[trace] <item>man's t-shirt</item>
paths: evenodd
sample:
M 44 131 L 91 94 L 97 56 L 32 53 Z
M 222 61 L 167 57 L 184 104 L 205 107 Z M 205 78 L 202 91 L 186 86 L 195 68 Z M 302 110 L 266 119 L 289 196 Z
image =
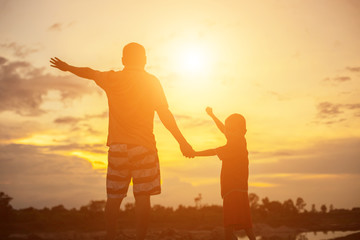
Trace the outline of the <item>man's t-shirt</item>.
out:
M 236 145 L 232 145 L 232 146 L 228 144 L 224 146 L 217 148 L 216 150 L 218 157 L 222 160 L 221 179 L 221 196 L 224 197 L 228 193 L 232 191 L 248 191 L 248 165 L 249 163 L 248 158 L 248 154 L 245 137 L 241 143 Z
M 94 80 L 107 94 L 109 110 L 109 124 L 107 145 L 109 146 L 114 143 L 121 143 L 141 145 L 150 149 L 156 151 L 156 147 L 155 138 L 153 132 L 153 127 L 154 111 L 163 108 L 168 108 L 168 104 L 162 87 L 158 79 L 144 70 L 137 68 L 126 68 L 124 70 L 118 71 L 98 72 Z

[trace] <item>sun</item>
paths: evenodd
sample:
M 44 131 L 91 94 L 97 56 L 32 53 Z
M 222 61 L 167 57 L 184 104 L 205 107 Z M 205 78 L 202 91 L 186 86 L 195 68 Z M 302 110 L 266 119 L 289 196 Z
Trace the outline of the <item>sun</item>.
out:
M 171 58 L 168 59 L 167 65 L 172 73 L 176 80 L 172 82 L 176 85 L 177 89 L 183 89 L 187 91 L 197 91 L 212 88 L 215 71 L 214 72 L 215 61 L 216 59 L 210 44 L 205 42 L 191 41 L 178 41 L 176 45 L 175 43 L 169 48 Z
M 178 53 L 177 56 L 177 63 L 176 65 L 180 68 L 178 68 L 181 73 L 186 75 L 191 74 L 202 75 L 206 75 L 209 71 L 209 60 L 208 54 L 202 46 L 185 46 L 181 48 L 180 48 Z

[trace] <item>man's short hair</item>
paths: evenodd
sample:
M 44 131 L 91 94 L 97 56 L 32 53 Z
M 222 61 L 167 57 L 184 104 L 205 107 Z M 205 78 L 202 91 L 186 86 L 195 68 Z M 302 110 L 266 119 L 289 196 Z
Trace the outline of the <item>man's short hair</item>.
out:
M 128 44 L 123 48 L 123 64 L 126 66 L 145 66 L 146 62 L 146 55 L 145 48 L 141 45 L 137 43 L 133 42 Z

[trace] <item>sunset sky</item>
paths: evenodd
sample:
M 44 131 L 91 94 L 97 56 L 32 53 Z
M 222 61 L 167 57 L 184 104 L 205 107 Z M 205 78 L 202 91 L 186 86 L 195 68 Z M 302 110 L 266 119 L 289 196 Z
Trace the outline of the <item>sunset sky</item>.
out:
M 146 47 L 148 62 L 146 70 L 159 78 L 179 127 L 194 149 L 200 150 L 225 145 L 225 139 L 205 112 L 205 106 L 211 106 L 218 117 L 223 120 L 229 115 L 236 112 L 244 115 L 247 120 L 247 135 L 250 165 L 249 192 L 278 201 L 303 197 L 309 210 L 313 203 L 319 209 L 321 204 L 333 204 L 335 208 L 360 208 L 360 2 L 355 0 L 314 0 L 218 1 L 213 0 L 195 1 L 98 1 L 86 0 L 40 1 L 0 0 L 0 190 L 14 198 L 11 203 L 15 208 L 52 206 L 61 204 L 69 208 L 87 204 L 91 200 L 106 199 L 105 180 L 107 160 L 106 144 L 108 113 L 106 96 L 95 83 L 49 67 L 49 57 L 57 57 L 73 65 L 105 71 L 122 69 L 121 58 L 123 46 L 130 42 L 138 42 Z M 194 198 L 201 192 L 204 204 L 221 204 L 219 178 L 221 163 L 216 157 L 208 157 L 188 159 L 182 156 L 177 143 L 156 116 L 154 129 L 160 159 L 162 182 L 162 194 L 152 198 L 152 203 L 169 206 L 194 205 Z M 127 201 L 133 201 L 132 192 L 129 188 Z

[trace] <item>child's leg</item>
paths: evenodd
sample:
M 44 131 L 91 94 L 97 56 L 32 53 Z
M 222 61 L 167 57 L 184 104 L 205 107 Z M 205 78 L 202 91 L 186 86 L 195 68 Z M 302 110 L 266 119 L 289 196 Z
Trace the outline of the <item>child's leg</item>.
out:
M 247 235 L 250 240 L 255 240 L 256 238 L 252 228 L 247 228 L 249 229 L 245 229 L 245 231 Z
M 237 240 L 237 238 L 234 233 L 234 227 L 232 226 L 228 226 L 224 228 L 225 240 Z

